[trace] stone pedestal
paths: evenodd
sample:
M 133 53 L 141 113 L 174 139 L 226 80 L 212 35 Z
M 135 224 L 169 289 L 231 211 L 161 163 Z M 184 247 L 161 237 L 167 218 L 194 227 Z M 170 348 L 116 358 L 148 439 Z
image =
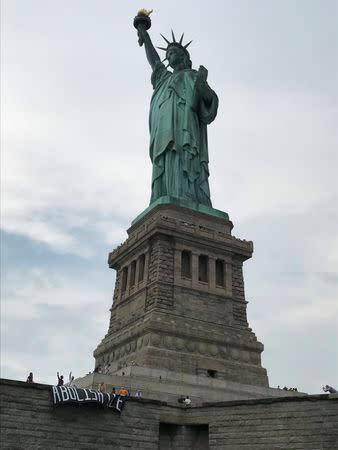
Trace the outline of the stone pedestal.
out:
M 232 223 L 226 218 L 220 218 L 175 205 L 161 204 L 151 210 L 128 229 L 128 239 L 108 255 L 109 266 L 116 270 L 116 282 L 108 332 L 95 351 L 96 369 L 119 375 L 125 368 L 136 366 L 141 368 L 166 370 L 186 374 L 201 376 L 250 385 L 268 387 L 267 371 L 261 366 L 261 354 L 263 347 L 247 324 L 242 266 L 243 262 L 252 256 L 253 248 L 252 242 L 238 239 L 231 235 Z

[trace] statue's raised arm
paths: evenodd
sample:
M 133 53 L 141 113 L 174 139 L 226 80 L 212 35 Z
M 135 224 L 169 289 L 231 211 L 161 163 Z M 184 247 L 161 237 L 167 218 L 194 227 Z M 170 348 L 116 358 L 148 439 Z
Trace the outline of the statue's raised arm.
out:
M 134 25 L 138 32 L 139 41 L 138 41 L 140 46 L 144 45 L 148 61 L 154 71 L 157 64 L 160 63 L 160 58 L 156 50 L 153 45 L 150 37 L 147 31 L 150 27 L 151 23 L 149 15 L 152 11 L 148 11 L 144 9 L 140 10 L 134 20 Z
M 167 47 L 157 47 L 165 52 L 165 58 L 172 71 L 164 65 L 153 45 L 147 31 L 151 25 L 148 11 L 142 9 L 134 19 L 134 25 L 138 32 L 140 46 L 145 45 L 147 58 L 153 70 L 151 80 L 154 90 L 151 101 L 149 121 L 150 133 L 150 156 L 153 166 L 151 203 L 171 202 L 195 208 L 199 205 L 211 207 L 210 193 L 208 179 L 209 175 L 208 162 L 207 125 L 211 123 L 217 115 L 218 101 L 217 95 L 210 87 L 207 82 L 208 71 L 201 65 L 198 71 L 193 69 L 189 53 L 187 49 L 191 42 L 183 43 L 183 34 L 178 41 L 172 31 L 172 42 L 162 35 Z

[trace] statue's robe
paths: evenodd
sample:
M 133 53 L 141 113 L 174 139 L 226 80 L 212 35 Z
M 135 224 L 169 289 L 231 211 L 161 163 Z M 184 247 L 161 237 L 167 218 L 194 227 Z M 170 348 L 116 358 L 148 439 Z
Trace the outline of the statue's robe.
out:
M 207 129 L 207 125 L 213 121 L 217 114 L 218 100 L 217 95 L 206 85 L 212 96 L 211 104 L 207 104 L 201 99 L 197 98 L 194 89 L 197 76 L 197 70 L 186 69 L 173 73 L 167 70 L 163 64 L 159 63 L 154 69 L 151 79 L 154 91 L 151 101 L 149 122 L 150 130 L 150 157 L 153 164 L 151 203 L 163 196 L 170 196 L 190 202 L 196 202 L 211 207 L 209 184 Z

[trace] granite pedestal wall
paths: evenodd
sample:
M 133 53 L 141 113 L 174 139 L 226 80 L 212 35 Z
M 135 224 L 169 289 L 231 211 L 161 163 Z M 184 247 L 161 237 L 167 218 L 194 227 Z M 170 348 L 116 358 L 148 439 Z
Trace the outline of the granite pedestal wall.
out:
M 116 270 L 116 282 L 108 332 L 95 351 L 96 368 L 115 374 L 127 367 L 136 366 L 204 376 L 257 386 L 269 386 L 266 371 L 261 365 L 261 353 L 264 347 L 256 338 L 247 321 L 242 268 L 243 262 L 252 256 L 253 248 L 252 242 L 238 239 L 231 235 L 232 224 L 228 219 L 215 217 L 175 205 L 158 205 L 128 230 L 128 239 L 109 255 L 109 266 Z
M 1 448 L 5 450 L 57 450 L 61 449 L 90 450 L 132 449 L 173 450 L 209 450 L 338 450 L 338 395 L 325 395 L 263 399 L 216 403 L 188 408 L 170 406 L 164 402 L 141 399 L 129 399 L 121 415 L 112 411 L 94 407 L 79 406 L 53 407 L 52 403 L 51 386 L 27 383 L 9 380 L 0 380 Z
M 291 391 L 285 391 L 280 389 L 249 385 L 216 378 L 207 377 L 200 375 L 194 375 L 157 369 L 149 369 L 137 366 L 132 366 L 120 370 L 120 373 L 112 374 L 91 373 L 75 380 L 75 386 L 81 388 L 89 388 L 98 389 L 100 385 L 104 384 L 106 388 L 107 392 L 111 392 L 114 387 L 117 392 L 121 387 L 126 387 L 133 396 L 138 390 L 144 398 L 164 401 L 168 403 L 176 406 L 179 398 L 189 396 L 196 405 L 200 405 L 207 401 L 212 401 L 216 402 L 220 401 L 280 397 L 288 397 L 308 395 L 304 393 Z

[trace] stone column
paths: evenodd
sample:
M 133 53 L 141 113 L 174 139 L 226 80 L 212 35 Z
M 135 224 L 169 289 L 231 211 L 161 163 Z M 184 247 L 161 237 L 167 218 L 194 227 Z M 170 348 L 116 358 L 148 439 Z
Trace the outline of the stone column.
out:
M 199 276 L 199 254 L 194 252 L 193 251 L 191 256 L 192 258 L 191 264 L 192 263 L 191 267 L 192 269 L 192 286 L 196 288 L 198 286 Z
M 136 260 L 135 277 L 135 286 L 137 286 L 138 288 L 139 282 L 139 269 L 140 261 L 139 256 Z
M 182 251 L 181 250 L 176 248 L 175 250 L 174 257 L 174 283 L 177 283 L 181 278 L 181 255 Z
M 230 297 L 232 296 L 232 264 L 227 262 L 225 264 L 225 285 L 226 295 Z
M 216 272 L 215 268 L 216 258 L 212 256 L 209 256 L 208 261 L 208 282 L 209 288 L 214 289 L 216 288 Z

